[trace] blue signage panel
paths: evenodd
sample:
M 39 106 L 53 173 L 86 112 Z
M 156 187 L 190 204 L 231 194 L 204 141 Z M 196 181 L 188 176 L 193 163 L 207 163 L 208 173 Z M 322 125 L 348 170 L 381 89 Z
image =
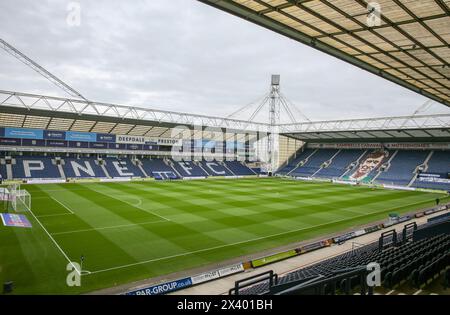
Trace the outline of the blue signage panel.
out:
M 127 149 L 130 150 L 142 150 L 143 146 L 142 144 L 127 144 Z
M 90 149 L 91 148 L 106 149 L 107 147 L 107 143 L 91 142 L 89 144 Z
M 146 150 L 156 151 L 160 148 L 156 145 L 143 145 L 143 149 Z
M 0 137 L 4 137 L 5 135 L 5 129 L 2 127 L 0 127 Z
M 157 285 L 145 288 L 138 290 L 127 292 L 126 295 L 159 295 L 171 292 L 192 286 L 192 282 L 191 278 L 183 278 L 185 279 L 181 279 L 170 282 L 164 283 Z
M 13 145 L 17 146 L 21 144 L 21 140 L 20 139 L 4 138 L 0 138 L 0 144 L 3 145 Z
M 5 128 L 5 137 L 13 138 L 32 139 L 43 139 L 43 130 L 34 129 L 20 128 Z
M 41 140 L 27 139 L 23 139 L 22 141 L 22 145 L 25 146 L 45 146 L 45 140 Z
M 109 143 L 108 146 L 109 149 L 126 149 L 126 144 L 113 143 Z
M 96 142 L 107 142 L 114 143 L 116 140 L 116 135 L 109 134 L 105 134 L 97 133 L 96 136 Z
M 97 137 L 96 133 L 75 132 L 70 131 L 66 132 L 66 140 L 73 141 L 80 141 L 91 142 L 95 142 L 97 141 Z
M 47 146 L 56 147 L 67 147 L 68 143 L 67 141 L 57 140 L 46 140 Z
M 74 148 L 88 148 L 89 146 L 88 147 L 88 142 L 74 141 L 69 141 L 69 147 Z
M 65 132 L 63 131 L 58 131 L 44 130 L 43 135 L 44 139 L 59 140 L 65 140 L 66 136 Z

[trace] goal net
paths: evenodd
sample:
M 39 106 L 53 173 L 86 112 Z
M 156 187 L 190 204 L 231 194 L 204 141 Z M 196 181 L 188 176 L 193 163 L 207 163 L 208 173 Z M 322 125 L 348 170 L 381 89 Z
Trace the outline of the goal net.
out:
M 7 211 L 11 210 L 17 212 L 23 212 L 31 210 L 31 196 L 27 190 L 21 189 L 20 184 L 13 184 L 6 187 L 0 188 L 0 200 L 2 200 L 4 204 L 4 209 Z

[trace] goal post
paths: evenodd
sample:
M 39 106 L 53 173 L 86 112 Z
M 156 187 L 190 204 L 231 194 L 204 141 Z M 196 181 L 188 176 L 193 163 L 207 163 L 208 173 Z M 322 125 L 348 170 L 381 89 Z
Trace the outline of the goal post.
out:
M 11 210 L 17 212 L 23 212 L 31 210 L 31 196 L 29 192 L 23 189 L 21 189 L 20 184 L 13 184 L 6 187 L 0 188 L 0 199 L 3 201 L 5 210 L 7 211 Z

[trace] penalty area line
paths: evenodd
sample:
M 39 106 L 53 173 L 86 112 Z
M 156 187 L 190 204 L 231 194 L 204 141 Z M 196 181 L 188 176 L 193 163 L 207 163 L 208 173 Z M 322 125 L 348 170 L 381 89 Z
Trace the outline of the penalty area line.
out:
M 61 247 L 52 236 L 40 221 L 35 215 L 32 211 L 31 209 L 28 209 L 31 214 L 51 240 L 57 248 L 62 254 L 66 260 L 70 263 L 77 272 L 80 276 L 81 275 L 81 271 L 77 269 L 75 265 L 73 263 L 69 258 L 68 256 Z
M 74 214 L 74 212 L 61 202 L 52 196 L 49 197 L 51 198 L 62 206 L 67 210 L 71 213 L 69 214 Z

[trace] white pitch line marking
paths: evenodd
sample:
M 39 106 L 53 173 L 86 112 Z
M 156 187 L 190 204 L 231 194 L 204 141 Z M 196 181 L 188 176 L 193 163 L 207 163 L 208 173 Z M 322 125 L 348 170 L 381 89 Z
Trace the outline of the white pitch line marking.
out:
M 31 214 L 41 227 L 51 240 L 57 248 L 63 255 L 66 260 L 72 265 L 79 275 L 81 275 L 81 271 L 76 268 L 76 267 L 67 255 L 56 241 L 40 221 L 35 215 L 30 208 L 29 210 Z
M 72 214 L 74 214 L 74 212 L 61 202 L 52 196 L 49 197 L 54 200 L 66 209 Z
M 421 293 L 423 291 L 420 289 L 414 293 L 413 294 L 413 295 L 417 295 Z
M 165 220 L 160 220 L 156 221 L 151 221 L 139 223 L 130 224 L 126 224 L 113 226 L 100 227 L 96 228 L 84 229 L 69 231 L 60 232 L 52 233 L 52 235 L 59 235 L 76 233 L 92 231 L 110 229 L 125 227 L 139 226 L 143 225 L 159 223 L 164 222 L 168 222 Z
M 392 290 L 388 292 L 387 291 L 386 295 L 390 295 L 394 292 L 396 291 L 394 290 Z
M 55 214 L 41 215 L 35 217 L 42 218 L 49 217 L 58 216 L 71 215 L 71 213 L 61 213 L 59 214 Z
M 287 231 L 265 236 L 243 241 L 227 244 L 211 247 L 183 253 L 152 259 L 124 265 L 109 268 L 95 271 L 92 271 L 90 274 L 100 273 L 109 271 L 119 269 L 145 264 L 157 261 L 165 260 L 173 258 L 185 256 L 217 249 L 233 246 L 252 242 L 273 237 L 279 236 L 296 232 L 304 230 L 318 228 L 318 227 L 335 223 L 352 220 L 353 219 L 387 211 L 390 211 L 383 208 L 383 210 L 366 214 L 350 217 L 321 224 Z
M 100 192 L 97 190 L 94 189 L 92 190 L 98 193 L 114 199 L 118 200 L 122 202 L 124 202 L 132 206 L 142 210 L 146 212 L 154 215 L 162 219 L 167 221 L 171 221 L 171 220 L 151 211 L 135 205 L 132 204 L 134 203 L 127 202 L 127 201 L 111 195 L 108 195 L 102 192 Z

